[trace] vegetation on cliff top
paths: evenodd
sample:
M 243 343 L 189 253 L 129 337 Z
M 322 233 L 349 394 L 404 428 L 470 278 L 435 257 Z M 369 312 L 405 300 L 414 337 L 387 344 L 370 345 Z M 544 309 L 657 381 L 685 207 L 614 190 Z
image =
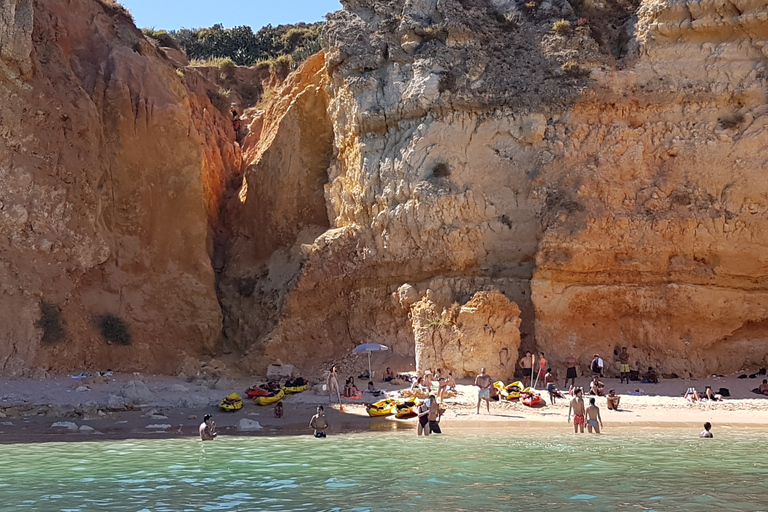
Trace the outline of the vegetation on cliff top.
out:
M 183 49 L 190 60 L 215 63 L 219 59 L 229 59 L 237 65 L 248 66 L 255 64 L 266 65 L 282 64 L 287 62 L 293 67 L 321 49 L 320 36 L 324 22 L 310 24 L 300 23 L 292 25 L 266 26 L 254 33 L 250 27 L 243 26 L 226 29 L 219 23 L 209 28 L 189 29 L 168 32 L 151 29 L 143 29 L 144 34 L 156 40 L 163 46 Z

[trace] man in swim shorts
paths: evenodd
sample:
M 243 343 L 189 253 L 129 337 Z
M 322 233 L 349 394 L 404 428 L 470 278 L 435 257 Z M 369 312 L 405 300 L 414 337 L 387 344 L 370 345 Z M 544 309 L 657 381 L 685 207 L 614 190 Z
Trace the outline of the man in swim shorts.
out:
M 490 415 L 490 390 L 492 383 L 491 377 L 485 373 L 486 369 L 482 367 L 480 374 L 476 376 L 475 385 L 479 387 L 478 391 L 477 414 L 479 414 L 479 410 L 482 400 L 486 401 L 487 410 Z
M 326 436 L 325 430 L 329 427 L 326 417 L 324 413 L 324 409 L 321 405 L 317 407 L 317 412 L 312 418 L 309 424 L 310 428 L 314 429 L 314 437 L 319 438 L 325 438 Z
M 567 421 L 571 422 L 571 413 L 575 414 L 573 418 L 574 433 L 584 433 L 585 415 L 585 408 L 584 401 L 582 397 L 582 389 L 577 387 L 574 391 L 574 397 L 570 402 Z
M 522 369 L 524 387 L 530 387 L 531 383 L 532 369 L 533 364 L 531 352 L 528 351 L 524 357 L 519 360 L 519 365 Z
M 567 386 L 568 380 L 571 380 L 571 387 L 575 387 L 575 380 L 577 377 L 577 372 L 576 367 L 578 363 L 577 359 L 571 355 L 571 356 L 566 359 L 566 364 L 567 368 L 566 373 L 566 377 L 564 383 L 564 390 Z
M 615 390 L 611 389 L 607 396 L 607 409 L 612 410 L 619 411 L 619 406 L 621 398 L 615 394 Z
M 602 421 L 600 414 L 599 407 L 595 405 L 595 398 L 590 398 L 590 404 L 586 411 L 586 421 L 588 432 L 592 433 L 594 428 L 594 433 L 599 434 L 602 427 L 603 426 Z
M 204 416 L 204 421 L 200 424 L 199 428 L 199 432 L 201 440 L 205 441 L 209 440 L 213 440 L 217 437 L 217 433 L 215 431 L 215 423 L 212 419 L 212 417 L 209 413 Z
M 551 368 L 548 368 L 544 377 L 544 381 L 548 392 L 550 397 L 550 400 L 553 405 L 556 404 L 556 397 L 560 394 L 555 385 L 555 378 L 552 372 Z
M 626 347 L 622 347 L 622 348 L 619 354 L 620 368 L 620 383 L 624 383 L 625 378 L 627 383 L 629 383 L 630 372 L 629 359 L 629 355 Z

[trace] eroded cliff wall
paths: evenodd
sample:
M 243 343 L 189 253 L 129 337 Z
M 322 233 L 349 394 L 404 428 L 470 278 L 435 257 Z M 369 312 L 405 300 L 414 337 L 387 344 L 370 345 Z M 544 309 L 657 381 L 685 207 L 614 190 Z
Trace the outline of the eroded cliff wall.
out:
M 182 74 L 161 51 L 148 43 L 130 20 L 113 3 L 90 0 L 9 0 L 0 5 L 0 317 L 0 371 L 21 374 L 32 367 L 45 370 L 102 369 L 174 372 L 184 353 L 198 357 L 213 350 L 220 337 L 221 315 L 215 292 L 209 217 L 216 217 L 215 184 L 228 169 L 240 168 L 231 125 L 218 113 L 205 112 L 211 103 L 184 88 Z M 97 318 L 110 320 L 99 328 Z
M 332 125 L 331 158 L 323 177 L 319 175 L 323 162 L 313 164 L 315 198 L 323 179 L 328 229 L 312 241 L 295 236 L 275 246 L 271 235 L 258 264 L 266 276 L 290 246 L 293 266 L 272 301 L 254 300 L 256 314 L 267 310 L 274 320 L 259 331 L 236 336 L 259 366 L 272 357 L 289 358 L 299 366 L 336 357 L 362 341 L 390 344 L 396 353 L 414 355 L 414 340 L 406 309 L 394 298 L 399 287 L 408 282 L 420 297 L 428 295 L 439 310 L 468 301 L 476 291 L 497 289 L 521 307 L 522 348 L 543 350 L 555 365 L 570 355 L 590 357 L 596 350 L 609 360 L 616 347 L 629 346 L 633 365 L 652 365 L 682 375 L 732 371 L 748 364 L 764 364 L 768 353 L 764 251 L 766 145 L 766 5 L 764 1 L 645 1 L 640 4 L 591 2 L 487 0 L 348 0 L 330 17 L 324 35 L 326 85 L 312 89 L 329 107 L 309 117 L 308 124 Z M 279 146 L 259 140 L 259 154 L 282 154 L 283 158 L 245 177 L 249 197 L 264 182 L 283 175 L 303 145 Z M 243 291 L 247 295 L 268 281 L 256 277 Z M 262 189 L 287 200 L 294 190 Z M 325 218 L 316 217 L 311 230 L 322 230 Z M 562 17 L 571 24 L 555 31 L 553 24 Z M 250 325 L 244 314 L 234 314 L 233 322 Z

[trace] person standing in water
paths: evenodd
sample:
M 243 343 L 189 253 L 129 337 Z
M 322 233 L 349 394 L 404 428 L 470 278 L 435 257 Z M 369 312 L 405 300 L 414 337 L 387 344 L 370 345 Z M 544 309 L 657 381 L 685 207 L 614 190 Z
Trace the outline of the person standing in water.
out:
M 585 408 L 584 401 L 582 397 L 582 389 L 577 387 L 574 391 L 574 397 L 570 402 L 567 421 L 571 422 L 571 413 L 573 412 L 574 416 L 573 417 L 574 433 L 584 433 L 585 415 Z
M 699 435 L 700 438 L 713 438 L 713 434 L 710 431 L 712 427 L 711 423 L 707 421 L 704 425 L 704 429 Z
M 428 421 L 429 423 L 428 428 L 430 433 L 434 433 L 438 434 L 442 433 L 439 424 L 439 420 L 442 414 L 445 410 L 440 407 L 434 394 L 429 397 Z
M 625 379 L 628 385 L 629 383 L 630 372 L 629 359 L 629 354 L 626 347 L 622 347 L 622 348 L 619 354 L 620 368 L 620 383 L 623 383 Z
M 311 419 L 309 425 L 310 428 L 314 429 L 314 437 L 319 438 L 325 438 L 326 436 L 325 430 L 329 427 L 322 405 L 317 407 L 317 412 Z
M 586 409 L 586 419 L 588 432 L 592 433 L 594 428 L 594 433 L 599 434 L 602 427 L 603 426 L 599 408 L 595 403 L 595 398 L 590 398 L 590 405 Z
M 492 383 L 491 377 L 485 373 L 486 369 L 481 367 L 481 371 L 475 380 L 475 385 L 479 387 L 478 391 L 477 414 L 479 414 L 479 410 L 482 400 L 486 401 L 487 410 L 490 415 L 490 390 Z
M 329 395 L 329 403 L 332 403 L 332 398 L 334 394 L 337 396 L 339 404 L 341 401 L 341 395 L 339 387 L 337 371 L 335 366 L 332 366 L 326 380 L 326 385 Z
M 430 434 L 429 419 L 429 413 L 430 411 L 428 401 L 423 401 L 419 403 L 417 410 L 418 415 L 417 434 L 419 436 L 423 435 L 427 436 Z
M 217 436 L 215 429 L 215 423 L 209 413 L 204 416 L 204 421 L 200 424 L 199 429 L 199 433 L 202 441 L 214 440 Z

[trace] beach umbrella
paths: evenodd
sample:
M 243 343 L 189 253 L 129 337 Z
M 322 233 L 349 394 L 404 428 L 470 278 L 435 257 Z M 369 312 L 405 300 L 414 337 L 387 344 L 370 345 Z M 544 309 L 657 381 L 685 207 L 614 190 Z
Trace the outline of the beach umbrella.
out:
M 360 354 L 361 353 L 367 353 L 368 357 L 369 369 L 369 379 L 373 380 L 372 379 L 371 362 L 371 353 L 375 351 L 385 351 L 390 349 L 386 346 L 381 344 L 373 343 L 366 343 L 359 345 L 353 349 L 352 353 Z

